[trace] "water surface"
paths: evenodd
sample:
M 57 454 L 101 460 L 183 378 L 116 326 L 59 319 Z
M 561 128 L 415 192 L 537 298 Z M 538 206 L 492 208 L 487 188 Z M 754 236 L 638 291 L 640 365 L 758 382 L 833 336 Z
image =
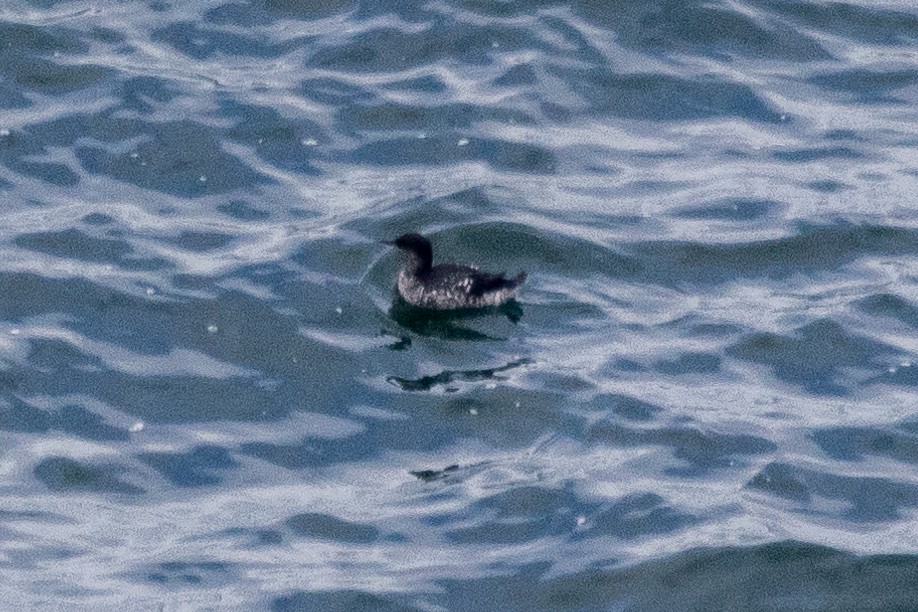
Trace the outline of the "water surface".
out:
M 417 610 L 548 609 L 669 610 L 912 609 L 918 599 L 918 395 L 918 67 L 918 10 L 906 0 L 569 2 L 201 0 L 197 2 L 11 0 L 0 11 L 0 591 L 9 607 L 99 609 Z M 392 300 L 398 256 L 379 243 L 408 230 L 429 234 L 439 257 L 530 276 L 511 309 L 453 317 L 412 312 Z

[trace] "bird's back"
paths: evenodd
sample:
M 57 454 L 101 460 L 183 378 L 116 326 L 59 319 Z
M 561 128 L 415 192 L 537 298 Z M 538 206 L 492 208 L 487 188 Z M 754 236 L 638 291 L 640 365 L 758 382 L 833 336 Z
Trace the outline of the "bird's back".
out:
M 515 289 L 525 278 L 525 273 L 509 280 L 502 274 L 492 274 L 483 272 L 472 266 L 453 264 L 441 264 L 420 275 L 413 275 L 404 270 L 399 274 L 398 289 L 405 300 L 416 306 L 428 308 L 447 309 L 476 308 L 499 305 L 514 297 Z

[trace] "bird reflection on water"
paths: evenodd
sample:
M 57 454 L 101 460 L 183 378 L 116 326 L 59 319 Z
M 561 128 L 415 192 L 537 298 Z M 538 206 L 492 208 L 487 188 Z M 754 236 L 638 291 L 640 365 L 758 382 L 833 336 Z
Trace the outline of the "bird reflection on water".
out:
M 511 300 L 497 307 L 460 309 L 446 311 L 420 308 L 410 305 L 400 295 L 396 295 L 388 313 L 391 319 L 403 328 L 421 336 L 450 340 L 504 340 L 505 338 L 492 336 L 464 325 L 461 323 L 493 316 L 505 316 L 512 324 L 517 324 L 523 316 L 522 306 L 515 300 Z M 393 345 L 389 347 L 398 350 L 405 346 L 397 346 Z

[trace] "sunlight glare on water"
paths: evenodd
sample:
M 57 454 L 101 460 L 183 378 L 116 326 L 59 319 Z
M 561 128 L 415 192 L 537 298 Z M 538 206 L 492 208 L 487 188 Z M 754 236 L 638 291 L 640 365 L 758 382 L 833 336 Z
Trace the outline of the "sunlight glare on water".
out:
M 918 402 L 918 114 L 918 11 L 912 2 L 851 0 L 418 2 L 244 0 L 150 1 L 10 0 L 0 10 L 0 591 L 6 606 L 33 609 L 516 610 L 905 610 L 918 602 Z M 516 302 L 484 312 L 422 312 L 394 299 L 399 254 L 381 243 L 410 231 L 430 237 L 436 259 L 528 276 Z

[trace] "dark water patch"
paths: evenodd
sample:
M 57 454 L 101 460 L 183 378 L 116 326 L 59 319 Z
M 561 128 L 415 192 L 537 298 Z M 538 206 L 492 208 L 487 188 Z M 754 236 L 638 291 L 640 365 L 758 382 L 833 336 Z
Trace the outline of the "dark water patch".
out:
M 838 141 L 842 141 L 846 140 L 856 142 L 863 142 L 865 139 L 858 135 L 856 131 L 849 129 L 833 129 L 825 132 L 824 136 L 827 140 Z
M 302 82 L 299 93 L 310 100 L 330 106 L 343 106 L 356 103 L 373 101 L 377 95 L 368 90 L 360 87 L 352 83 L 330 77 L 309 77 Z
M 849 147 L 816 147 L 814 148 L 808 148 L 785 150 L 779 150 L 772 152 L 771 157 L 779 161 L 793 163 L 807 163 L 833 159 L 852 160 L 859 159 L 865 157 L 863 153 Z
M 468 129 L 483 123 L 498 123 L 514 125 L 534 125 L 534 119 L 522 111 L 509 108 L 476 105 L 468 103 L 456 103 L 430 106 L 410 105 L 390 101 L 368 105 L 350 105 L 339 110 L 336 118 L 343 133 L 410 130 L 433 134 L 453 130 Z M 474 141 L 470 141 L 467 146 L 471 146 Z
M 462 190 L 438 197 L 413 197 L 393 202 L 381 210 L 374 211 L 375 219 L 359 218 L 344 224 L 345 229 L 373 236 L 379 240 L 392 240 L 405 232 L 421 232 L 433 241 L 435 262 L 439 263 L 444 251 L 440 236 L 450 236 L 455 232 L 468 232 L 468 218 L 474 216 L 486 217 L 503 214 L 512 203 L 505 200 L 504 194 L 499 190 L 482 186 Z M 494 231 L 498 241 L 514 240 L 513 236 L 524 231 L 524 227 L 498 223 Z M 427 227 L 443 225 L 455 228 L 449 231 L 435 234 L 426 231 Z M 477 249 L 488 244 L 472 238 L 460 241 Z M 451 253 L 450 260 L 462 254 Z M 501 260 L 506 261 L 507 252 Z
M 447 370 L 435 375 L 426 376 L 416 379 L 409 379 L 393 376 L 388 377 L 387 381 L 406 391 L 429 391 L 439 386 L 443 386 L 445 391 L 458 390 L 458 387 L 453 383 L 462 382 L 477 382 L 489 380 L 503 380 L 498 374 L 516 369 L 522 366 L 532 363 L 530 359 L 521 359 L 498 367 L 469 370 L 457 370 L 453 371 Z
M 518 88 L 516 87 L 535 85 L 538 81 L 536 70 L 532 64 L 528 63 L 523 63 L 512 67 L 507 70 L 499 77 L 492 81 L 493 85 L 499 87 Z
M 267 178 L 224 150 L 220 142 L 222 130 L 188 120 L 174 121 L 146 121 L 118 116 L 113 110 L 101 113 L 67 115 L 55 120 L 33 125 L 13 139 L 7 138 L 0 139 L 0 162 L 14 169 L 29 163 L 32 156 L 44 155 L 50 146 L 70 147 L 84 170 L 146 188 L 188 197 L 195 197 L 268 182 Z M 123 142 L 134 140 L 140 143 L 130 152 L 123 150 Z M 143 97 L 148 93 L 145 81 L 136 95 Z
M 17 392 L 23 396 L 52 393 L 71 394 L 82 393 L 148 421 L 227 419 L 275 419 L 307 404 L 314 410 L 336 410 L 343 398 L 331 391 L 339 382 L 346 395 L 354 391 L 353 379 L 355 364 L 348 354 L 299 335 L 297 317 L 277 313 L 269 304 L 242 293 L 222 293 L 218 299 L 191 299 L 180 301 L 160 301 L 124 294 L 80 279 L 58 280 L 27 274 L 0 274 L 0 283 L 8 290 L 0 293 L 0 317 L 11 321 L 42 314 L 64 314 L 69 328 L 89 338 L 106 343 L 98 349 L 119 356 L 110 362 L 62 340 L 30 338 L 28 364 L 12 366 L 8 373 L 17 381 Z M 172 372 L 168 361 L 154 357 L 185 358 L 183 370 Z M 316 296 L 316 289 L 298 285 L 295 289 Z M 306 354 L 317 361 L 299 361 Z M 127 370 L 117 368 L 126 359 Z M 285 381 L 280 385 L 269 384 L 271 380 Z M 148 357 L 151 364 L 141 366 Z
M 4 369 L 0 369 L 0 391 L 7 392 L 15 392 L 18 388 L 21 381 L 21 376 L 18 374 Z
M 752 478 L 748 484 L 750 488 L 760 490 L 787 499 L 802 503 L 809 503 L 812 498 L 812 492 L 805 482 L 798 475 L 798 469 L 788 464 L 774 462 L 770 463 Z
M 94 237 L 76 229 L 69 229 L 64 231 L 24 234 L 20 234 L 14 241 L 17 246 L 58 257 L 91 262 L 100 262 L 117 263 L 125 257 L 133 252 L 133 248 L 125 240 Z
M 182 231 L 174 241 L 170 241 L 180 248 L 190 251 L 201 253 L 214 250 L 220 249 L 232 243 L 235 238 L 232 234 L 217 232 L 187 231 Z
M 110 45 L 116 45 L 124 43 L 128 40 L 125 34 L 113 29 L 104 27 L 94 27 L 89 34 L 93 40 L 101 42 Z
M 628 420 L 643 422 L 650 421 L 665 409 L 656 405 L 631 396 L 618 394 L 600 394 L 589 403 L 590 408 L 602 410 L 609 410 L 616 415 Z
M 138 76 L 125 79 L 119 85 L 117 95 L 120 108 L 124 110 L 132 111 L 145 115 L 152 115 L 163 105 L 167 104 L 182 95 L 175 82 L 157 76 Z
M 558 394 L 507 387 L 489 389 L 478 387 L 465 392 L 432 398 L 425 394 L 399 394 L 398 407 L 404 418 L 371 420 L 355 432 L 353 417 L 338 430 L 333 430 L 323 437 L 307 436 L 296 442 L 269 441 L 242 443 L 238 449 L 242 453 L 290 470 L 300 470 L 344 463 L 371 462 L 383 452 L 397 450 L 420 452 L 437 452 L 452 445 L 456 439 L 480 440 L 500 449 L 528 448 L 546 434 L 555 433 L 577 439 L 582 438 L 585 425 L 583 418 L 558 409 Z M 454 475 L 460 479 L 480 468 L 476 465 L 463 467 Z M 409 465 L 405 467 L 405 478 L 413 467 Z M 370 402 L 390 401 L 381 398 Z M 340 416 L 340 401 L 337 405 Z
M 87 558 L 89 554 L 88 549 L 63 546 L 35 544 L 31 543 L 28 548 L 11 547 L 9 551 L 4 554 L 4 559 L 0 562 L 0 566 L 7 570 L 13 569 L 39 572 L 50 566 L 57 566 L 64 562 L 82 557 Z M 0 535 L 4 535 L 6 530 L 0 529 Z
M 444 593 L 425 597 L 448 609 L 569 610 L 627 609 L 652 611 L 691 610 L 861 609 L 908 610 L 918 595 L 918 555 L 875 555 L 863 557 L 814 544 L 788 541 L 747 547 L 729 547 L 694 550 L 628 567 L 592 568 L 576 573 L 548 578 L 544 576 L 549 564 L 532 564 L 498 577 L 439 580 Z
M 81 222 L 87 225 L 94 226 L 106 226 L 115 223 L 116 219 L 108 214 L 95 212 L 97 213 L 91 213 L 85 216 L 81 220 Z
M 859 311 L 875 316 L 888 317 L 900 321 L 913 328 L 918 329 L 918 306 L 894 294 L 882 293 L 872 295 L 857 301 L 855 305 Z
M 104 364 L 100 358 L 85 353 L 63 340 L 51 339 L 31 339 L 29 343 L 28 363 L 35 368 L 46 370 L 55 370 L 61 366 L 75 373 L 82 371 L 98 371 L 104 368 Z M 22 379 L 20 389 L 28 389 L 26 381 Z
M 178 121 L 163 123 L 151 123 L 132 121 L 129 128 L 136 136 L 146 137 L 131 154 L 113 153 L 95 146 L 78 146 L 74 152 L 87 172 L 103 175 L 148 189 L 190 198 L 228 191 L 267 182 L 267 178 L 225 151 L 220 144 L 219 136 L 214 128 L 187 121 Z
M 163 270 L 167 270 L 174 267 L 174 263 L 161 257 L 144 258 L 140 257 L 129 257 L 120 261 L 119 266 L 122 270 L 142 272 L 150 272 Z
M 82 55 L 89 51 L 89 45 L 81 39 L 80 35 L 77 31 L 57 26 L 45 24 L 41 26 L 4 21 L 0 21 L 0 38 L 5 44 L 0 49 L 0 54 L 7 55 L 52 55 L 56 52 L 64 54 Z
M 33 406 L 17 397 L 5 393 L 0 402 L 0 430 L 15 432 L 30 433 L 47 432 L 51 427 L 51 415 L 46 411 Z
M 201 60 L 220 55 L 268 58 L 278 57 L 295 49 L 296 43 L 286 43 L 268 44 L 261 38 L 203 27 L 194 22 L 172 22 L 164 27 L 153 30 L 150 34 L 151 40 L 168 44 L 181 53 L 197 60 Z
M 61 515 L 43 511 L 29 510 L 22 511 L 4 510 L 0 510 L 0 518 L 4 523 L 29 522 L 35 522 L 61 524 L 75 524 L 75 521 L 70 518 Z
M 692 187 L 692 183 L 684 181 L 644 180 L 637 180 L 633 181 L 629 181 L 621 185 L 619 192 L 621 196 L 645 196 L 670 193 L 674 193 Z M 668 157 L 668 153 L 660 156 L 654 154 L 645 156 L 651 159 L 656 159 Z
M 219 472 L 232 469 L 239 468 L 239 464 L 234 460 L 226 449 L 213 445 L 200 445 L 187 452 L 166 452 L 137 454 L 137 458 L 152 467 L 159 472 L 174 485 L 182 487 L 214 486 L 222 483 L 223 479 Z
M 918 365 L 909 362 L 905 362 L 895 366 L 891 366 L 884 372 L 877 376 L 865 381 L 865 384 L 871 384 L 878 383 L 909 386 L 918 386 Z
M 77 114 L 31 126 L 15 138 L 0 138 L 0 162 L 14 170 L 38 172 L 40 178 L 69 185 L 76 179 L 59 165 L 31 162 L 31 157 L 45 155 L 49 146 L 70 147 L 84 170 L 146 188 L 188 197 L 195 197 L 263 183 L 270 180 L 223 150 L 220 140 L 221 132 L 215 128 L 188 121 L 152 122 L 116 117 L 107 112 L 93 115 Z M 140 141 L 135 150 L 128 152 L 122 150 L 110 151 L 108 146 L 134 139 Z
M 372 260 L 373 253 L 379 250 L 383 246 L 369 242 L 354 242 L 342 241 L 340 237 L 333 238 L 319 238 L 311 240 L 305 243 L 289 256 L 289 260 L 301 266 L 305 269 L 319 269 L 331 274 L 357 280 L 365 274 L 367 269 L 367 262 Z
M 442 62 L 469 65 L 490 65 L 493 60 L 495 42 L 504 53 L 516 50 L 552 50 L 530 30 L 492 25 L 473 25 L 459 22 L 445 23 L 441 21 L 427 26 L 423 31 L 405 31 L 389 27 L 381 27 L 354 35 L 345 43 L 318 51 L 311 59 L 311 65 L 322 69 L 356 73 L 372 73 L 376 74 L 405 71 Z
M 564 49 L 563 53 L 572 57 L 577 57 L 581 65 L 596 66 L 609 66 L 608 50 L 597 38 L 590 35 L 578 24 L 565 16 L 546 13 L 541 15 L 539 21 L 547 35 L 554 39 L 560 39 L 564 42 L 558 45 L 559 49 Z M 538 98 L 556 99 L 563 104 L 566 100 L 552 96 L 539 95 Z M 547 65 L 557 65 L 539 62 L 544 69 Z
M 793 337 L 770 333 L 755 333 L 726 348 L 727 354 L 735 358 L 770 366 L 775 376 L 782 381 L 799 386 L 813 394 L 844 395 L 850 392 L 850 385 L 843 384 L 838 380 L 851 377 L 845 369 L 852 368 L 869 370 L 886 369 L 884 360 L 898 351 L 892 347 L 846 331 L 841 325 L 831 319 L 821 319 L 798 328 Z
M 18 23 L 0 22 L 0 40 L 4 41 L 0 49 L 0 75 L 14 87 L 4 87 L 10 95 L 4 107 L 19 107 L 28 105 L 27 99 L 17 92 L 27 90 L 49 95 L 66 94 L 101 82 L 113 76 L 116 71 L 100 66 L 86 63 L 70 65 L 55 59 L 60 55 L 73 56 L 85 55 L 89 50 L 89 46 L 76 31 L 52 25 L 37 26 Z
M 448 90 L 448 86 L 439 75 L 432 74 L 421 76 L 398 80 L 394 80 L 384 85 L 385 89 L 397 91 L 414 92 L 421 94 L 445 94 Z
M 883 428 L 855 427 L 837 427 L 818 430 L 812 434 L 812 438 L 826 454 L 834 459 L 846 461 L 865 461 L 871 456 L 881 456 L 908 463 L 918 463 L 918 434 L 904 430 L 890 430 Z
M 270 212 L 259 208 L 244 200 L 234 200 L 227 203 L 218 205 L 216 210 L 236 220 L 256 222 L 268 220 L 271 216 Z
M 250 378 L 237 376 L 226 379 L 208 378 L 193 374 L 158 374 L 154 372 L 125 373 L 113 369 L 99 358 L 86 354 L 62 341 L 32 339 L 27 364 L 12 366 L 12 375 L 17 382 L 17 392 L 27 395 L 46 394 L 83 394 L 151 422 L 171 422 L 204 421 L 211 419 L 250 420 L 272 420 L 288 414 L 294 407 L 303 405 L 310 393 L 314 398 L 316 388 L 304 376 L 283 393 L 276 392 L 268 385 L 254 384 Z M 307 374 L 318 374 L 317 370 L 310 370 Z
M 481 439 L 498 448 L 518 449 L 530 445 L 548 432 L 557 432 L 573 437 L 581 437 L 584 426 L 582 419 L 558 410 L 556 394 L 499 387 L 495 389 L 477 388 L 462 394 L 450 395 L 432 404 L 428 395 L 415 394 L 403 396 L 398 405 L 405 418 L 367 421 L 357 433 L 351 421 L 339 431 L 332 431 L 325 437 L 307 436 L 296 442 L 250 442 L 239 445 L 239 452 L 290 470 L 300 470 L 344 463 L 369 462 L 387 450 L 403 450 L 419 452 L 434 452 L 449 446 L 456 438 Z M 464 478 L 478 467 L 463 466 L 453 477 Z M 405 466 L 406 477 L 414 466 Z
M 664 472 L 686 478 L 701 476 L 712 470 L 733 467 L 740 463 L 739 456 L 768 454 L 777 450 L 777 445 L 764 438 L 748 434 L 724 434 L 687 427 L 668 427 L 649 429 L 632 428 L 610 421 L 599 421 L 588 428 L 585 441 L 589 444 L 598 444 L 629 447 L 653 445 L 672 449 L 674 457 L 683 461 L 687 465 L 668 467 Z
M 736 117 L 755 122 L 780 123 L 782 115 L 747 86 L 712 77 L 691 79 L 657 73 L 618 74 L 601 67 L 587 70 L 552 68 L 551 73 L 568 83 L 572 90 L 588 102 L 590 113 L 610 114 L 620 118 L 654 121 L 687 121 L 720 117 Z
M 882 172 L 875 172 L 866 171 L 857 173 L 857 178 L 866 181 L 870 182 L 879 183 L 885 182 L 889 180 L 889 176 Z
M 127 440 L 130 436 L 127 430 L 107 424 L 101 416 L 94 413 L 81 406 L 67 405 L 58 410 L 53 419 L 54 425 L 67 433 L 91 440 Z
M 180 290 L 205 291 L 213 290 L 213 280 L 209 278 L 191 274 L 178 273 L 172 277 L 172 283 L 175 288 Z
M 696 352 L 685 353 L 673 359 L 669 359 L 659 360 L 654 363 L 654 369 L 658 372 L 662 374 L 673 376 L 689 374 L 717 374 L 721 369 L 721 360 L 720 356 L 708 353 Z
M 240 27 L 252 27 L 272 25 L 283 19 L 311 20 L 326 17 L 343 10 L 348 10 L 354 6 L 354 0 L 322 0 L 303 4 L 289 2 L 285 0 L 255 0 L 245 3 L 228 2 L 208 10 L 204 14 L 205 22 L 217 25 Z
M 534 12 L 544 8 L 554 6 L 558 0 L 531 0 L 525 4 L 521 4 L 510 2 L 492 2 L 488 0 L 459 0 L 455 5 L 466 11 L 493 18 L 499 19 L 516 18 L 522 16 L 529 16 Z
M 477 524 L 450 530 L 444 535 L 450 542 L 461 544 L 486 545 L 507 545 L 524 543 L 547 537 L 565 535 L 573 531 L 578 516 L 589 510 L 571 491 L 534 486 L 521 486 L 484 498 L 466 510 L 467 516 L 460 515 L 452 518 L 465 523 L 478 517 Z M 439 522 L 438 517 L 433 517 L 434 521 Z
M 699 518 L 669 506 L 661 496 L 653 493 L 638 493 L 626 497 L 617 501 L 608 508 L 591 517 L 589 528 L 576 534 L 575 539 L 585 539 L 600 536 L 611 536 L 625 540 L 630 540 L 650 536 L 677 532 L 698 523 Z
M 330 16 L 340 12 L 355 9 L 359 6 L 354 0 L 318 0 L 314 2 L 302 3 L 285 0 L 255 0 L 250 4 L 255 8 L 260 9 L 287 19 L 312 20 Z
M 239 452 L 290 470 L 298 470 L 356 461 L 365 461 L 379 453 L 378 442 L 370 433 L 350 437 L 346 442 L 339 438 L 330 439 L 306 437 L 298 443 L 252 442 L 242 444 L 239 448 Z
M 635 360 L 628 358 L 617 357 L 609 361 L 606 365 L 603 370 L 604 373 L 610 373 L 614 371 L 629 373 L 647 372 L 649 367 Z
M 368 592 L 355 590 L 334 590 L 332 591 L 316 591 L 306 592 L 302 591 L 276 598 L 272 603 L 271 608 L 272 612 L 312 612 L 318 610 L 333 612 L 417 612 L 425 608 L 417 608 L 386 597 Z
M 843 36 L 856 41 L 897 46 L 912 44 L 918 40 L 918 14 L 872 6 L 861 6 L 847 2 L 821 2 L 790 0 L 753 0 L 753 3 L 795 20 L 804 26 L 821 31 L 833 36 Z
M 48 95 L 62 95 L 90 87 L 101 85 L 104 81 L 112 79 L 115 74 L 114 70 L 90 64 L 74 65 L 65 65 L 35 57 L 20 57 L 0 64 L 0 74 L 20 88 Z
M 586 424 L 583 417 L 559 409 L 559 397 L 565 397 L 554 392 L 536 391 L 507 386 L 499 386 L 494 389 L 478 386 L 466 392 L 448 395 L 432 410 L 428 400 L 423 396 L 417 398 L 418 408 L 411 413 L 414 427 L 426 427 L 438 436 L 433 438 L 439 447 L 448 440 L 457 438 L 480 439 L 495 448 L 509 449 L 524 448 L 536 442 L 542 436 L 552 433 L 567 436 L 573 439 L 581 439 Z
M 900 96 L 892 95 L 897 91 L 913 87 L 918 83 L 918 70 L 894 70 L 886 71 L 857 68 L 834 72 L 818 74 L 809 78 L 808 82 L 828 90 L 851 94 L 856 102 L 870 104 L 912 104 L 911 97 L 905 92 Z
M 676 211 L 673 216 L 690 219 L 725 221 L 737 222 L 756 221 L 775 214 L 785 208 L 784 204 L 773 200 L 761 199 L 731 198 L 714 201 L 697 207 L 686 208 Z
M 736 10 L 732 7 L 692 0 L 675 3 L 657 3 L 621 2 L 614 5 L 578 0 L 573 3 L 575 11 L 595 23 L 614 32 L 624 45 L 643 52 L 658 54 L 663 52 L 710 56 L 726 60 L 734 56 L 782 60 L 786 62 L 804 62 L 828 59 L 832 57 L 816 40 L 805 32 L 774 19 L 769 19 Z
M 20 109 L 29 107 L 32 103 L 15 84 L 7 81 L 0 81 L 0 109 Z M 0 151 L 4 145 L 2 139 L 0 139 Z M 8 135 L 3 138 L 9 138 Z
M 487 138 L 467 138 L 457 135 L 437 135 L 421 139 L 414 137 L 395 137 L 360 146 L 348 153 L 348 157 L 360 163 L 388 166 L 409 165 L 438 166 L 472 160 L 479 160 L 487 163 L 497 169 L 536 174 L 553 174 L 557 166 L 556 156 L 551 150 L 534 144 Z
M 434 255 L 436 260 L 440 251 L 452 254 L 451 258 L 461 261 L 484 262 L 498 262 L 508 270 L 517 270 L 545 272 L 568 276 L 586 276 L 603 275 L 619 279 L 634 279 L 644 268 L 638 258 L 619 253 L 616 249 L 577 238 L 556 234 L 549 231 L 536 231 L 529 226 L 502 222 L 491 222 L 466 225 L 451 231 L 438 234 L 434 239 Z
M 239 578 L 232 564 L 221 561 L 166 561 L 135 571 L 132 576 L 134 579 L 172 588 L 178 588 L 187 587 L 191 588 L 204 586 L 215 587 L 229 583 Z
M 845 476 L 777 462 L 769 464 L 749 482 L 747 487 L 795 502 L 811 514 L 823 514 L 822 505 L 815 498 L 825 498 L 845 503 L 847 507 L 832 513 L 846 520 L 862 523 L 882 523 L 898 519 L 918 506 L 918 486 L 885 478 Z
M 343 520 L 328 514 L 316 513 L 305 513 L 292 516 L 284 523 L 297 536 L 354 544 L 371 544 L 379 539 L 380 535 L 378 529 L 369 525 Z
M 227 138 L 253 148 L 260 158 L 279 168 L 309 174 L 320 174 L 314 162 L 320 151 L 318 144 L 328 141 L 327 130 L 314 121 L 303 118 L 292 119 L 282 116 L 276 109 L 226 100 L 220 103 L 222 115 L 235 121 L 235 125 L 227 131 Z
M 64 187 L 72 187 L 79 183 L 79 176 L 74 171 L 64 164 L 47 162 L 31 162 L 20 160 L 10 160 L 7 167 L 23 175 L 38 179 L 55 186 Z
M 913 255 L 918 253 L 918 232 L 911 229 L 868 225 L 844 225 L 840 226 L 802 226 L 794 236 L 735 244 L 710 244 L 697 242 L 669 241 L 634 243 L 626 248 L 634 257 L 632 266 L 644 271 L 640 277 L 649 282 L 666 284 L 679 283 L 719 283 L 732 281 L 738 278 L 761 277 L 780 279 L 793 275 L 825 270 L 836 271 L 847 264 L 867 256 L 890 256 Z
M 51 490 L 61 492 L 88 492 L 97 493 L 140 494 L 146 492 L 140 487 L 120 480 L 116 475 L 127 471 L 124 467 L 112 464 L 100 465 L 92 465 L 81 463 L 65 457 L 53 456 L 44 459 L 37 464 L 33 472 L 35 477 Z
M 806 187 L 814 191 L 822 193 L 836 193 L 850 188 L 851 187 L 841 182 L 829 179 L 813 181 L 805 183 Z
M 571 396 L 595 389 L 596 385 L 580 374 L 571 374 L 546 370 L 535 370 L 527 376 L 527 384 L 535 386 L 540 389 L 545 391 L 554 392 L 567 396 Z

